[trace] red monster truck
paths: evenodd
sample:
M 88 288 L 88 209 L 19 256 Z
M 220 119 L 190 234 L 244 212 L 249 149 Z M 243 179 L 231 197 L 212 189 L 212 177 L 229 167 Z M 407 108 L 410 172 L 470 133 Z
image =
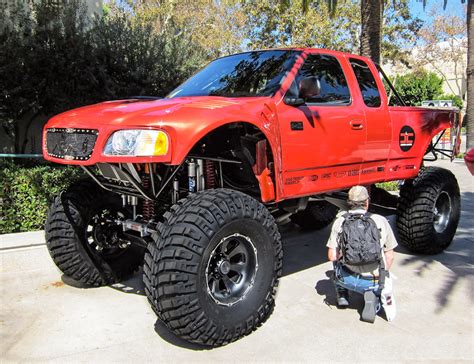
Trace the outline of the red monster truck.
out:
M 273 310 L 276 289 L 282 269 L 282 244 L 277 224 L 291 219 L 302 227 L 322 228 L 333 220 L 348 188 L 357 184 L 370 186 L 377 182 L 403 180 L 396 206 L 400 242 L 414 252 L 432 254 L 442 252 L 453 240 L 460 214 L 460 191 L 454 175 L 448 170 L 423 167 L 424 155 L 455 152 L 438 149 L 432 138 L 449 127 L 457 135 L 460 129 L 458 114 L 454 111 L 405 106 L 379 67 L 367 58 L 328 50 L 310 49 L 279 49 L 243 53 L 217 59 L 162 99 L 137 97 L 79 108 L 53 117 L 44 128 L 44 157 L 51 162 L 81 166 L 90 178 L 74 185 L 57 197 L 51 207 L 45 226 L 47 245 L 54 262 L 66 276 L 89 286 L 107 285 L 121 280 L 143 264 L 145 291 L 156 314 L 176 335 L 187 340 L 212 346 L 223 345 L 250 333 L 266 320 Z M 372 188 L 373 203 L 384 195 Z

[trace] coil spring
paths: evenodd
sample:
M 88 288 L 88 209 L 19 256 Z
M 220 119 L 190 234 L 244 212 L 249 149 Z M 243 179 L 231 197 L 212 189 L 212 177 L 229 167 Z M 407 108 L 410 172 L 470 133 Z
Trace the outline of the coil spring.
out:
M 142 210 L 142 215 L 145 220 L 151 220 L 155 215 L 155 208 L 154 201 L 151 201 L 147 199 L 145 199 L 144 201 L 143 199 Z M 150 186 L 150 179 L 149 175 L 146 175 L 142 177 L 142 183 L 145 190 L 148 190 Z
M 205 185 L 206 189 L 215 188 L 217 184 L 216 181 L 216 174 L 213 161 L 209 160 L 204 160 L 204 171 L 205 181 Z

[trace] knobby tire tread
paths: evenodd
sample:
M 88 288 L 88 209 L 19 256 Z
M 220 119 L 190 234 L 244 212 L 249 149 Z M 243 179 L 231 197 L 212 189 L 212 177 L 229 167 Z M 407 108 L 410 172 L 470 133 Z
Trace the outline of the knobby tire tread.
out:
M 199 192 L 179 201 L 164 216 L 164 222 L 158 225 L 158 231 L 154 236 L 154 242 L 150 243 L 145 254 L 144 273 L 145 291 L 148 299 L 159 319 L 177 335 L 186 340 L 210 346 L 219 346 L 224 345 L 252 332 L 268 318 L 274 307 L 274 298 L 282 268 L 282 252 L 281 238 L 273 218 L 266 208 L 256 200 L 240 192 L 223 189 L 216 189 Z M 218 324 L 207 317 L 199 305 L 197 293 L 197 277 L 199 264 L 209 238 L 215 233 L 214 229 L 226 223 L 226 215 L 233 219 L 241 217 L 251 218 L 261 223 L 273 239 L 275 257 L 274 274 L 270 290 L 267 294 L 263 303 L 247 321 L 240 326 L 221 330 Z
M 451 171 L 437 167 L 428 167 L 422 169 L 419 174 L 415 179 L 406 181 L 402 186 L 400 190 L 400 196 L 397 208 L 397 229 L 401 244 L 408 248 L 412 252 L 424 254 L 437 254 L 443 251 L 451 242 L 455 232 L 459 219 L 459 188 L 455 177 Z M 440 242 L 433 227 L 433 216 L 434 206 L 440 191 L 446 188 L 454 189 L 454 196 L 450 197 L 456 199 L 458 204 L 454 207 L 458 210 L 453 215 L 453 221 L 451 221 L 449 228 L 452 233 L 451 237 Z

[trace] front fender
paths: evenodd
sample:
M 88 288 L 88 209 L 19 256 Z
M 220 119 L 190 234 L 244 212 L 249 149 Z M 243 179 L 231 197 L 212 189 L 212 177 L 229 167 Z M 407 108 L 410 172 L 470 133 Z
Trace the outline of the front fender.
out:
M 281 195 L 281 153 L 278 122 L 277 118 L 276 109 L 266 104 L 259 111 L 252 115 L 240 115 L 244 117 L 238 120 L 230 118 L 222 119 L 211 122 L 188 124 L 168 122 L 162 127 L 171 136 L 172 150 L 173 151 L 170 164 L 179 165 L 183 162 L 194 146 L 207 135 L 212 133 L 223 126 L 239 123 L 249 124 L 262 132 L 267 140 L 273 157 L 275 182 L 271 181 L 270 172 L 268 169 L 260 175 L 256 172 L 256 177 L 259 182 L 263 201 L 267 201 L 278 200 Z
M 172 150 L 172 154 L 170 164 L 177 165 L 181 164 L 191 150 L 200 140 L 220 127 L 236 123 L 245 123 L 253 126 L 260 130 L 265 136 L 269 142 L 276 164 L 278 145 L 279 145 L 277 127 L 277 122 L 267 122 L 262 115 L 261 118 L 244 118 L 238 119 L 220 120 L 210 123 L 204 123 L 200 125 L 194 124 L 167 123 L 162 128 L 171 136 Z

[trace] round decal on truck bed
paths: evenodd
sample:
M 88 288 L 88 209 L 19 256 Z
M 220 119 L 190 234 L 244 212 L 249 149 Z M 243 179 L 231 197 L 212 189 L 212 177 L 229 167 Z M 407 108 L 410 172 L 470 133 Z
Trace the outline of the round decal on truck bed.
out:
M 400 131 L 399 139 L 399 143 L 401 150 L 405 152 L 411 149 L 414 144 L 415 140 L 415 133 L 413 129 L 409 126 L 403 126 Z

